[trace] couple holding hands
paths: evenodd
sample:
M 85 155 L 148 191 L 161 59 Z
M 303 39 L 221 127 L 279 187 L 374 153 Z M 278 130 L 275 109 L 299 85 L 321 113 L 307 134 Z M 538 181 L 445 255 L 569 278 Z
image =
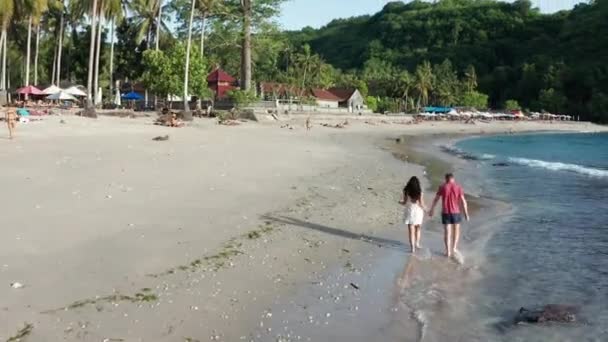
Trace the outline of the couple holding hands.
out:
M 446 252 L 448 259 L 458 252 L 458 244 L 460 236 L 460 226 L 464 213 L 464 218 L 468 221 L 469 219 L 467 202 L 465 198 L 463 189 L 456 181 L 452 172 L 445 175 L 445 182 L 439 188 L 428 213 L 429 217 L 433 217 L 435 207 L 440 200 L 442 201 L 442 223 L 444 226 L 444 240 Z M 403 191 L 402 198 L 399 203 L 405 206 L 404 217 L 404 223 L 408 226 L 409 234 L 409 240 L 412 253 L 420 248 L 421 229 L 424 217 L 427 210 L 426 206 L 424 202 L 423 194 L 419 179 L 414 176 L 408 182 Z

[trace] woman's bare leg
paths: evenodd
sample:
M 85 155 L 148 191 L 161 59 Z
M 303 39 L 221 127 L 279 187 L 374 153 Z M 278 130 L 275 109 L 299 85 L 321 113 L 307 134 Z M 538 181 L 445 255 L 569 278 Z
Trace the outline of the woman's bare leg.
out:
M 408 225 L 409 239 L 410 246 L 411 248 L 411 252 L 414 253 L 415 251 L 415 237 L 416 239 L 415 232 L 415 226 L 413 225 Z
M 9 132 L 9 139 L 13 139 L 14 126 L 15 126 L 14 122 L 11 120 L 10 119 L 7 123 Z
M 420 249 L 421 231 L 421 225 L 417 225 L 415 226 L 416 234 L 416 248 Z

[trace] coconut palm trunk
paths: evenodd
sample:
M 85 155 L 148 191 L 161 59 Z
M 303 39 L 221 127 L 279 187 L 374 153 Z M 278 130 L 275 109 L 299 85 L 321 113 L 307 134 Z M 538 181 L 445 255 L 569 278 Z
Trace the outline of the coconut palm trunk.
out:
M 159 4 L 158 15 L 156 25 L 155 50 L 159 52 L 160 46 L 160 39 L 162 20 L 162 0 L 159 0 Z
M 104 5 L 102 0 L 100 4 L 100 12 L 98 18 L 98 26 L 96 42 L 95 66 L 94 72 L 95 74 L 94 85 L 94 102 L 97 107 L 101 104 L 97 102 L 97 96 L 99 89 L 99 71 L 101 48 L 101 39 L 103 28 Z
M 204 58 L 205 40 L 206 36 L 205 29 L 206 31 L 207 18 L 207 14 L 205 13 L 203 13 L 202 18 L 201 31 L 200 46 L 200 50 L 201 58 Z
M 3 46 L 2 51 L 3 49 L 2 64 L 2 79 L 3 89 L 7 89 L 9 88 L 8 84 L 7 65 L 8 45 L 7 47 L 8 36 L 6 32 L 6 29 L 3 30 L 5 37 L 3 42 Z
M 28 23 L 28 33 L 27 40 L 26 57 L 25 69 L 26 67 L 25 75 L 25 82 L 24 86 L 29 86 L 30 78 L 29 80 L 30 72 L 31 48 L 31 42 L 32 20 L 32 16 L 29 16 Z M 28 95 L 26 93 L 25 97 L 26 101 L 28 99 Z
M 112 91 L 114 83 L 113 83 L 114 61 L 114 48 L 115 42 L 114 35 L 115 23 L 115 19 L 113 18 L 111 19 L 110 32 L 111 45 L 110 50 L 110 68 L 109 72 L 110 84 L 109 89 L 110 87 L 110 93 L 112 96 L 113 92 Z
M 62 13 L 61 15 L 60 24 L 59 41 L 57 49 L 57 58 L 56 75 L 56 79 L 55 83 L 58 87 L 60 85 L 61 77 L 61 66 L 63 42 L 64 30 L 64 14 Z
M 6 51 L 5 50 L 5 46 L 4 42 L 5 42 L 7 38 L 6 35 L 6 31 L 3 29 L 0 35 L 0 62 L 2 66 L 1 69 L 0 90 L 2 90 L 6 89 L 5 76 L 5 71 L 4 67 Z
M 38 83 L 38 64 L 39 56 L 40 36 L 40 24 L 39 22 L 36 26 L 36 41 L 35 46 L 34 67 L 34 84 L 37 85 Z
M 97 0 L 93 0 L 91 11 L 91 31 L 89 53 L 88 77 L 87 82 L 87 103 L 86 107 L 94 112 L 93 103 L 93 79 L 94 75 L 93 72 L 94 70 L 95 52 L 96 22 L 97 6 Z
M 190 111 L 188 100 L 189 72 L 190 56 L 192 41 L 192 29 L 195 7 L 196 0 L 191 0 L 191 10 L 189 19 L 188 34 L 186 53 L 184 84 L 183 96 L 183 100 L 185 115 L 184 119 L 190 120 L 192 119 L 192 115 Z
M 57 43 L 55 47 L 53 50 L 53 58 L 52 67 L 51 80 L 50 78 L 51 84 L 55 84 L 56 74 L 57 56 L 58 49 L 58 45 Z
M 252 74 L 251 55 L 251 28 L 252 2 L 255 0 L 241 0 L 241 4 L 243 15 L 243 29 L 241 65 L 241 89 L 247 91 L 251 89 Z

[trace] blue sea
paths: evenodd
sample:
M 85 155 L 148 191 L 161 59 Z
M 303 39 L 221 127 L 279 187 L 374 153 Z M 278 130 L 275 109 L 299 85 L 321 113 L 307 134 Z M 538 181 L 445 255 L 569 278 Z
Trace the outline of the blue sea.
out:
M 467 160 L 479 176 L 482 194 L 507 203 L 513 208 L 513 213 L 492 232 L 484 246 L 485 260 L 482 279 L 474 286 L 479 293 L 477 306 L 483 317 L 507 318 L 519 307 L 534 307 L 549 304 L 568 304 L 580 307 L 579 323 L 562 325 L 521 326 L 511 329 L 497 329 L 491 340 L 548 341 L 608 341 L 608 134 L 602 133 L 579 134 L 545 134 L 480 137 L 460 141 L 452 149 Z

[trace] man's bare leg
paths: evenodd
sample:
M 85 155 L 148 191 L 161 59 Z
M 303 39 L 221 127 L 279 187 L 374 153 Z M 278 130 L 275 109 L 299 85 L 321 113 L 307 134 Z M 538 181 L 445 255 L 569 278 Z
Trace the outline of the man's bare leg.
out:
M 454 230 L 452 238 L 453 238 L 452 245 L 453 249 L 452 250 L 454 253 L 458 251 L 458 246 L 460 235 L 460 224 L 457 224 L 453 225 L 453 230 Z
M 411 250 L 412 253 L 415 253 L 415 247 L 416 249 L 415 242 L 415 237 L 416 239 L 415 232 L 415 226 L 413 225 L 408 225 L 409 239 Z
M 420 249 L 421 231 L 421 227 L 420 225 L 416 225 L 415 227 L 416 235 L 416 248 Z
M 449 224 L 444 226 L 444 240 L 446 251 L 446 255 L 448 258 L 452 256 L 451 240 L 452 240 L 451 234 L 452 226 L 453 225 Z

